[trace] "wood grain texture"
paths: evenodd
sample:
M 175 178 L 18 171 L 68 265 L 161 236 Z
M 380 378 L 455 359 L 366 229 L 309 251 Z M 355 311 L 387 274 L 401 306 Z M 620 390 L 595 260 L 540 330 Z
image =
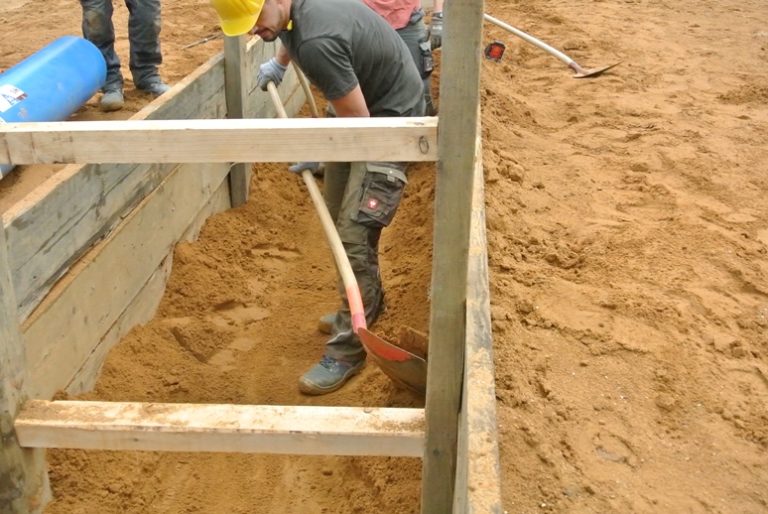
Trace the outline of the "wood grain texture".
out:
M 20 442 L 25 447 L 48 448 L 73 448 L 109 450 L 189 451 L 313 455 L 375 455 L 420 457 L 423 450 L 423 409 L 298 406 L 279 406 L 215 404 L 174 404 L 119 402 L 60 401 L 54 402 L 36 400 L 27 403 L 15 423 Z
M 47 163 L 152 163 L 275 162 L 318 161 L 324 162 L 369 161 L 433 161 L 437 159 L 437 120 L 431 117 L 409 118 L 320 118 L 209 120 L 148 120 L 67 122 L 7 124 L 0 127 L 0 161 L 18 164 Z
M 482 0 L 452 0 L 445 5 L 445 35 L 443 43 L 440 88 L 440 106 L 439 155 L 435 202 L 433 266 L 431 287 L 432 295 L 426 405 L 427 437 L 422 474 L 421 510 L 425 513 L 448 513 L 453 509 L 460 401 L 464 376 L 464 359 L 466 331 L 466 296 L 474 170 L 479 156 L 477 141 L 479 128 L 480 94 L 480 65 L 483 5 Z

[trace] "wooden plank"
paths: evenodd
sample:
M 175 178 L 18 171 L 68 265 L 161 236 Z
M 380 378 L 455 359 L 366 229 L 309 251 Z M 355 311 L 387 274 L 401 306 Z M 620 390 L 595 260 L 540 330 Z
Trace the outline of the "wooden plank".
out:
M 79 174 L 78 179 L 59 182 L 59 176 L 53 177 L 58 186 L 51 196 L 25 213 L 9 222 L 7 230 L 12 244 L 10 264 L 13 270 L 14 284 L 19 292 L 19 321 L 26 319 L 47 292 L 81 254 L 84 248 L 91 246 L 122 220 L 125 210 L 136 205 L 163 180 L 174 165 L 123 165 L 72 166 Z M 84 178 L 92 179 L 85 183 Z
M 460 415 L 455 495 L 453 510 L 455 514 L 489 513 L 502 514 L 503 510 L 501 502 L 500 467 L 499 461 L 494 368 L 492 341 L 485 214 L 484 181 L 481 150 L 474 169 L 474 190 L 470 234 L 468 279 L 467 284 L 466 346 L 462 403 Z M 480 150 L 479 136 L 477 143 Z
M 112 347 L 120 341 L 135 325 L 145 323 L 152 319 L 165 292 L 165 287 L 172 268 L 173 254 L 165 258 L 136 296 L 132 299 L 124 311 L 96 345 L 94 349 L 87 357 L 65 389 L 67 393 L 74 395 L 89 391 L 94 387 L 104 361 Z M 218 190 L 203 209 L 198 213 L 196 218 L 179 240 L 191 241 L 196 239 L 202 226 L 209 216 L 215 213 L 224 211 L 230 207 L 230 195 L 227 181 L 223 181 Z
M 9 248 L 9 260 L 17 296 L 20 321 L 27 317 L 51 287 L 88 248 L 106 234 L 174 168 L 175 163 L 149 166 L 145 164 L 67 166 L 6 212 L 3 217 Z M 131 119 L 166 119 L 223 118 L 227 112 L 223 93 L 224 81 L 223 56 L 219 54 L 180 81 L 167 93 L 151 103 Z M 249 62 L 261 62 L 265 56 L 274 51 L 274 45 L 267 45 L 255 38 L 248 45 Z M 268 97 L 260 92 L 248 98 L 248 109 L 254 112 L 271 107 Z M 300 89 L 295 77 L 287 74 L 282 87 L 290 94 Z M 295 112 L 301 105 L 286 105 L 290 112 Z
M 3 221 L 7 229 L 9 248 L 9 261 L 18 298 L 20 321 L 27 317 L 51 287 L 80 255 L 119 223 L 127 212 L 134 207 L 161 182 L 176 164 L 148 165 L 104 165 L 68 166 L 6 212 Z M 223 79 L 223 65 L 220 58 L 211 61 L 177 84 L 172 91 L 161 97 L 135 116 L 170 116 L 215 117 L 223 114 L 225 108 L 222 95 Z M 193 104 L 197 112 L 190 110 Z
M 95 344 L 93 349 L 76 369 L 73 376 L 63 389 L 69 394 L 76 395 L 93 390 L 95 386 L 108 353 L 133 327 L 148 322 L 153 318 L 165 292 L 166 284 L 172 268 L 172 256 L 168 256 L 155 271 L 105 334 Z
M 66 387 L 101 339 L 128 306 L 189 226 L 203 206 L 226 179 L 228 168 L 227 164 L 181 165 L 171 173 L 160 186 L 143 201 L 107 239 L 101 242 L 72 268 L 67 277 L 55 286 L 45 300 L 22 327 L 29 365 L 29 395 L 34 398 L 51 398 L 55 392 Z
M 21 446 L 40 448 L 73 448 L 106 450 L 185 451 L 318 455 L 374 455 L 420 457 L 423 450 L 423 409 L 301 406 L 277 406 L 111 402 L 45 401 L 28 401 L 14 423 Z
M 24 396 L 24 384 L 26 376 L 26 366 L 23 342 L 18 329 L 15 298 L 7 260 L 7 246 L 4 228 L 0 224 L 0 513 L 16 513 L 39 511 L 49 495 L 46 471 L 43 451 L 28 452 L 19 446 L 13 423 Z
M 454 495 L 459 412 L 464 366 L 464 349 L 466 333 L 466 295 L 474 168 L 477 156 L 476 147 L 479 123 L 480 93 L 479 95 L 483 0 L 450 0 L 445 7 L 445 33 L 440 86 L 440 118 L 438 175 L 436 184 L 430 337 L 426 402 L 426 442 L 422 475 L 421 510 L 425 513 L 446 513 L 452 510 Z
M 246 36 L 238 37 L 225 37 L 224 46 L 225 74 L 225 93 L 227 105 L 227 118 L 234 119 L 248 117 L 246 112 L 248 92 L 245 81 L 248 74 L 248 61 L 246 55 Z M 235 163 L 230 170 L 229 181 L 232 207 L 236 207 L 245 203 L 248 197 L 251 172 L 251 163 Z
M 11 123 L 0 126 L 0 162 L 11 162 L 15 164 L 107 162 L 116 163 L 292 162 L 297 161 L 369 161 L 373 160 L 428 161 L 437 159 L 437 120 L 431 117 L 415 118 L 332 118 L 212 120 L 151 120 L 21 123 Z

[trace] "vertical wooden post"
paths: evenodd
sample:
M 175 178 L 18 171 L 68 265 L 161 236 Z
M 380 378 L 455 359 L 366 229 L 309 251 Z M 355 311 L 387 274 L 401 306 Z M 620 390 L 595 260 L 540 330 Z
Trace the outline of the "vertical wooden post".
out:
M 426 405 L 426 440 L 423 465 L 421 508 L 424 514 L 443 514 L 452 512 L 454 493 L 459 412 L 462 388 L 466 329 L 466 302 L 469 243 L 476 139 L 478 131 L 480 70 L 483 0 L 447 0 L 445 8 L 445 37 L 442 49 L 438 151 L 439 158 L 436 189 L 431 318 Z
M 14 420 L 23 399 L 23 385 L 26 372 L 23 341 L 18 329 L 17 305 L 12 283 L 7 255 L 7 245 L 3 225 L 0 218 L 0 512 L 17 514 L 41 511 L 44 503 L 48 496 L 48 483 L 45 469 L 44 452 L 40 450 L 23 450 L 18 444 L 13 425 Z
M 246 55 L 247 40 L 245 35 L 237 37 L 225 37 L 224 48 L 225 80 L 225 92 L 228 118 L 243 118 L 247 116 L 246 110 L 248 93 L 247 86 L 248 69 Z M 231 203 L 233 208 L 245 203 L 248 198 L 251 169 L 251 163 L 235 163 L 231 168 L 229 178 Z

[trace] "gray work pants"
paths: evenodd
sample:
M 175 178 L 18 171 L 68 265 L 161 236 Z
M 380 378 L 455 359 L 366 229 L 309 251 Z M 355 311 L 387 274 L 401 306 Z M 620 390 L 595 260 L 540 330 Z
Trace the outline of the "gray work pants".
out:
M 379 268 L 378 253 L 379 241 L 382 229 L 392 220 L 400 201 L 405 184 L 405 166 L 398 163 L 326 163 L 324 174 L 324 195 L 331 217 L 334 221 L 361 292 L 367 325 L 371 325 L 384 310 L 384 296 Z M 326 344 L 326 355 L 339 360 L 356 361 L 365 358 L 365 351 L 352 327 L 350 312 L 344 285 L 339 279 L 339 290 L 341 305 L 337 312 L 330 340 Z
M 140 88 L 147 86 L 158 77 L 157 67 L 162 63 L 162 58 L 159 37 L 161 29 L 161 11 L 160 0 L 124 0 L 129 12 L 128 32 L 130 45 L 130 68 L 135 85 Z M 123 77 L 120 70 L 120 60 L 114 49 L 115 35 L 112 19 L 113 9 L 112 0 L 80 0 L 83 9 L 82 28 L 84 37 L 100 49 L 107 63 L 107 76 L 104 91 L 123 88 Z
M 424 87 L 424 98 L 426 106 L 426 115 L 430 116 L 436 114 L 433 103 L 431 93 L 431 83 L 430 76 L 432 69 L 433 61 L 431 47 L 427 29 L 422 19 L 423 15 L 423 10 L 420 17 L 415 13 L 408 25 L 396 31 L 405 43 L 410 52 L 423 81 Z
M 384 310 L 384 294 L 379 270 L 378 251 L 381 230 L 391 222 L 399 205 L 406 182 L 406 163 L 392 162 L 331 162 L 324 165 L 324 198 L 331 217 L 334 221 L 359 287 L 365 312 L 366 322 L 370 327 Z M 326 343 L 325 355 L 335 359 L 355 362 L 365 358 L 366 353 L 358 337 L 353 331 L 349 306 L 344 285 L 339 278 L 338 287 L 341 303 L 336 314 L 331 337 Z M 403 116 L 424 116 L 425 105 L 422 97 L 416 105 Z M 335 116 L 330 103 L 328 116 Z

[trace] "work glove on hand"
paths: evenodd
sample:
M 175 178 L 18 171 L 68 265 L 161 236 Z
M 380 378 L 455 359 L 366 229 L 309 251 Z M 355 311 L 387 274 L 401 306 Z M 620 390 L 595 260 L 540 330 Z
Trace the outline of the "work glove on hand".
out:
M 430 28 L 431 47 L 433 51 L 434 50 L 440 47 L 442 43 L 443 19 L 443 12 L 432 13 Z
M 313 175 L 317 175 L 321 169 L 321 163 L 317 162 L 300 162 L 292 165 L 288 168 L 291 172 L 299 174 L 306 170 L 311 171 Z
M 269 60 L 260 66 L 257 78 L 257 86 L 263 91 L 267 91 L 267 84 L 272 81 L 277 87 L 282 81 L 287 67 L 283 66 L 274 57 Z

